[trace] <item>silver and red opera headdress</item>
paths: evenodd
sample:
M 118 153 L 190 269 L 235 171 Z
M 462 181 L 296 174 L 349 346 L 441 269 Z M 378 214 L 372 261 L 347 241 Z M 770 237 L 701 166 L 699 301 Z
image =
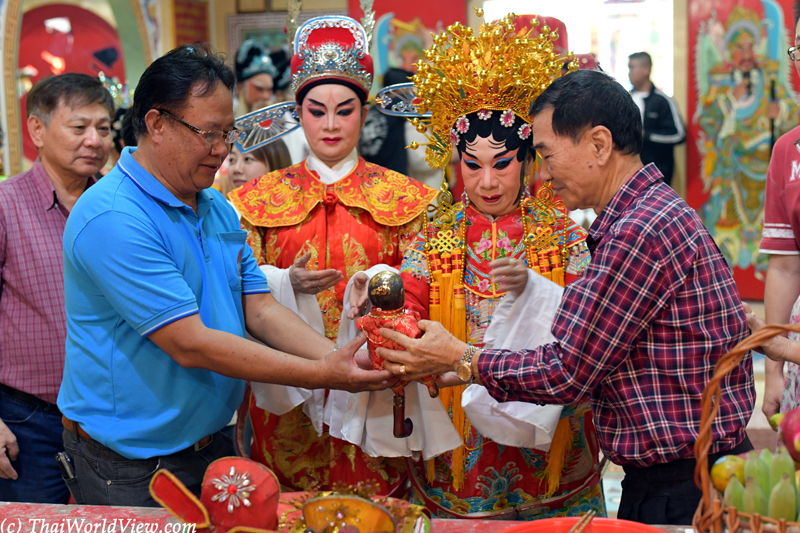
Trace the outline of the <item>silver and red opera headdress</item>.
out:
M 373 61 L 368 53 L 374 24 L 374 14 L 371 0 L 360 0 L 365 15 L 361 23 L 349 17 L 336 15 L 311 18 L 297 28 L 296 23 L 299 13 L 299 2 L 290 0 L 287 30 L 291 32 L 295 27 L 293 44 L 294 54 L 290 62 L 291 76 L 291 90 L 296 94 L 296 102 L 281 102 L 236 118 L 235 126 L 246 133 L 245 138 L 237 143 L 237 148 L 243 152 L 252 151 L 288 134 L 299 127 L 296 109 L 308 90 L 320 83 L 341 83 L 353 89 L 358 95 L 362 102 L 366 102 L 373 81 Z
M 354 89 L 364 102 L 372 86 L 373 74 L 373 62 L 368 53 L 369 47 L 369 39 L 363 27 L 358 21 L 346 16 L 324 16 L 310 19 L 298 27 L 294 40 L 294 55 L 291 60 L 291 88 L 295 93 L 299 103 L 307 90 L 321 81 L 332 81 L 341 82 Z

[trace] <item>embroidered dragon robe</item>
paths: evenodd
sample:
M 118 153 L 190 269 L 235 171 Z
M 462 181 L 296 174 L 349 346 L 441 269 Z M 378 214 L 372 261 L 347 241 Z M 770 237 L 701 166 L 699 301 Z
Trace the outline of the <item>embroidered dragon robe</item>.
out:
M 331 185 L 324 184 L 315 173 L 307 168 L 306 162 L 267 174 L 231 193 L 231 200 L 242 215 L 242 223 L 259 264 L 287 269 L 309 251 L 312 255 L 306 267 L 311 270 L 337 269 L 344 274 L 344 280 L 316 295 L 325 335 L 332 340 L 337 339 L 346 283 L 355 274 L 379 263 L 399 268 L 403 255 L 421 229 L 426 207 L 435 196 L 435 191 L 404 175 L 367 162 L 360 158 L 353 171 Z M 330 490 L 335 482 L 351 485 L 364 481 L 376 481 L 379 494 L 390 494 L 405 478 L 405 461 L 401 458 L 377 458 L 368 456 L 354 445 L 316 431 L 302 404 L 279 417 L 256 406 L 255 397 L 248 399 L 254 435 L 251 457 L 273 469 L 282 485 L 292 490 Z

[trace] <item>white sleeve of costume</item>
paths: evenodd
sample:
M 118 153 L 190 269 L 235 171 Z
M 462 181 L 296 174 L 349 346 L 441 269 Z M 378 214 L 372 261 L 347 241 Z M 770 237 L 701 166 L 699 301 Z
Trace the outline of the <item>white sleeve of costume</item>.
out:
M 413 433 L 407 438 L 395 438 L 393 434 L 393 393 L 390 389 L 374 392 L 351 393 L 344 391 L 330 391 L 325 408 L 325 422 L 329 427 L 330 435 L 356 445 L 369 455 L 375 457 L 412 457 L 416 460 L 420 458 L 426 460 L 458 447 L 462 442 L 440 400 L 429 396 L 427 387 L 414 381 L 405 388 L 406 402 L 406 417 L 413 421 Z M 353 339 L 359 333 L 355 326 L 355 321 L 346 318 L 350 308 L 349 301 L 353 283 L 352 277 L 345 291 L 338 339 L 341 345 Z M 382 271 L 399 271 L 387 265 L 377 265 L 363 272 L 370 278 Z
M 296 387 L 265 383 L 251 382 L 251 387 L 258 407 L 276 415 L 283 415 L 300 404 L 304 404 L 304 412 L 310 418 L 315 429 L 320 436 L 323 431 L 323 415 L 325 399 L 325 389 L 312 390 Z M 272 294 L 279 303 L 288 309 L 296 313 L 317 332 L 324 335 L 324 328 L 321 311 L 315 296 L 309 294 L 295 293 L 291 285 L 289 274 L 289 269 L 281 269 L 268 265 L 262 265 L 261 270 L 265 273 Z M 247 338 L 255 342 L 260 342 L 248 333 Z
M 462 405 L 469 420 L 481 434 L 502 445 L 548 450 L 561 414 L 562 406 L 554 405 L 543 406 L 522 402 L 512 402 L 500 403 L 490 396 L 485 387 L 474 384 L 466 388 L 462 398 Z M 484 338 L 486 348 L 515 350 L 529 349 L 555 341 L 551 333 L 552 324 L 563 294 L 563 288 L 529 269 L 527 285 L 518 298 L 508 293 L 495 311 Z

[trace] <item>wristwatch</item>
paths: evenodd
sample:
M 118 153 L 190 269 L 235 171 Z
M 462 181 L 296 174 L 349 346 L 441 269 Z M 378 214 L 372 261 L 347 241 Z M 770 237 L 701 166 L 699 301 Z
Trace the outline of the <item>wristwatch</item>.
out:
M 473 375 L 471 363 L 474 354 L 480 349 L 474 346 L 469 345 L 457 366 L 455 370 L 459 378 L 466 383 L 471 383 L 473 379 Z

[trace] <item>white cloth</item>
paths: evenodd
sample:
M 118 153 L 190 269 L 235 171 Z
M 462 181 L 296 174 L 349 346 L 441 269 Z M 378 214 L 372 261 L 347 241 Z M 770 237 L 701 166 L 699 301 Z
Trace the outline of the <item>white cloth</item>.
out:
M 349 155 L 332 167 L 330 167 L 315 156 L 312 152 L 307 159 L 307 165 L 308 169 L 317 172 L 320 180 L 328 186 L 347 176 L 356 166 L 358 162 L 358 156 L 355 147 Z
M 490 396 L 485 387 L 476 384 L 468 386 L 462 397 L 462 406 L 469 420 L 481 434 L 502 445 L 548 450 L 561 414 L 562 406 L 552 405 L 541 406 L 523 402 L 512 402 L 500 403 Z M 563 288 L 529 269 L 527 285 L 518 298 L 508 293 L 494 312 L 492 320 L 484 336 L 485 348 L 519 350 L 532 348 L 555 341 L 550 331 L 563 293 Z
M 325 399 L 325 389 L 314 390 L 263 383 L 250 383 L 258 407 L 276 415 L 282 415 L 299 405 L 303 404 L 304 413 L 309 417 L 318 435 L 322 435 Z M 294 292 L 289 277 L 289 269 L 281 269 L 267 264 L 261 267 L 266 276 L 270 289 L 275 299 L 285 307 L 295 312 L 316 331 L 324 335 L 322 316 L 316 297 L 312 295 Z M 306 160 L 309 169 L 317 172 L 321 181 L 329 185 L 348 175 L 355 167 L 358 161 L 356 149 L 331 169 L 311 153 Z M 257 340 L 248 335 L 249 340 Z M 352 339 L 356 335 L 351 335 L 348 340 Z M 342 344 L 347 341 L 339 340 Z
M 251 382 L 251 387 L 258 407 L 276 415 L 283 415 L 300 404 L 304 404 L 304 411 L 311 421 L 319 436 L 323 433 L 323 417 L 325 398 L 325 389 L 313 390 L 274 384 Z M 289 277 L 289 269 L 282 269 L 269 265 L 262 265 L 261 269 L 265 274 L 272 294 L 278 302 L 288 309 L 296 313 L 318 333 L 324 334 L 324 327 L 320 308 L 316 299 L 313 295 L 294 292 Z M 248 334 L 246 338 L 259 342 Z
M 393 434 L 393 394 L 391 390 L 374 392 L 350 393 L 343 391 L 330 391 L 325 410 L 325 421 L 332 436 L 359 446 L 367 454 L 374 457 L 411 457 L 426 460 L 458 447 L 462 442 L 440 400 L 429 396 L 427 387 L 414 381 L 405 388 L 406 417 L 411 419 L 414 425 L 412 434 L 405 438 L 396 438 Z M 350 309 L 349 300 L 355 276 L 348 283 L 344 296 L 344 304 L 338 339 L 341 344 L 353 339 L 358 333 L 353 320 L 346 319 Z M 382 271 L 398 271 L 386 265 L 377 265 L 363 272 L 370 278 Z

